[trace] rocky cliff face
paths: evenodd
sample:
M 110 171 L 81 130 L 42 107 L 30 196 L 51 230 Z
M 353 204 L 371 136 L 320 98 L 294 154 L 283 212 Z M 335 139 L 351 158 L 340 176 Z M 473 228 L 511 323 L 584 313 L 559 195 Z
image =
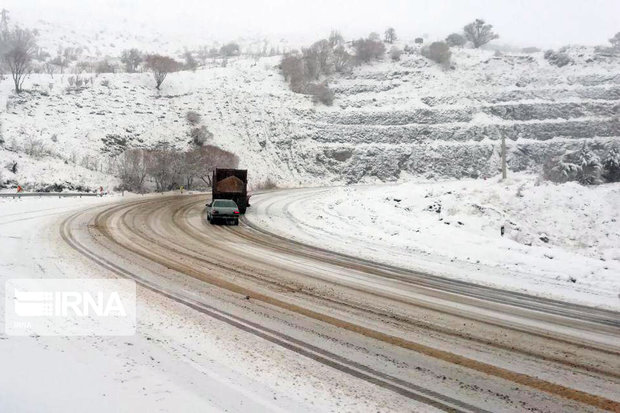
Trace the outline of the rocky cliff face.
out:
M 596 56 L 592 49 L 576 48 L 571 50 L 575 64 L 561 68 L 549 65 L 540 55 L 494 55 L 489 52 L 464 50 L 456 53 L 453 69 L 443 70 L 419 56 L 407 56 L 401 63 L 385 63 L 362 69 L 335 81 L 336 107 L 293 111 L 303 129 L 292 138 L 291 154 L 300 150 L 312 153 L 305 155 L 311 162 L 306 167 L 314 174 L 324 173 L 342 177 L 345 182 L 357 182 L 374 178 L 386 181 L 397 179 L 403 172 L 428 176 L 471 177 L 485 177 L 498 173 L 500 158 L 499 152 L 501 137 L 507 138 L 509 167 L 513 170 L 538 170 L 547 159 L 579 146 L 585 140 L 598 150 L 620 138 L 620 61 Z

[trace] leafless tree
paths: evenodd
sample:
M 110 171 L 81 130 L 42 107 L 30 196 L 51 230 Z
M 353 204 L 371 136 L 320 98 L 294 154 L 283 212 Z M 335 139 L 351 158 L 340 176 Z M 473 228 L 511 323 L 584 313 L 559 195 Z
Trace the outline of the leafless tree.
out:
M 384 34 L 385 37 L 384 38 L 385 42 L 388 43 L 392 44 L 397 38 L 395 29 L 392 27 L 391 27 L 387 29 Z
M 185 68 L 190 70 L 195 71 L 198 66 L 198 62 L 197 61 L 194 57 L 191 51 L 187 50 L 184 51 L 183 57 L 185 60 Z
M 343 45 L 344 43 L 344 39 L 340 32 L 336 31 L 337 30 L 332 30 L 329 36 L 328 40 L 332 48 Z
M 23 82 L 30 73 L 32 69 L 32 62 L 36 47 L 36 41 L 35 36 L 32 31 L 25 29 L 16 26 L 13 30 L 8 31 L 2 35 L 2 42 L 4 43 L 2 48 L 4 52 L 2 57 L 4 62 L 10 71 L 14 82 L 15 92 L 19 94 L 22 90 Z
M 337 72 L 341 73 L 346 71 L 350 64 L 351 60 L 351 56 L 350 54 L 343 45 L 338 45 L 334 50 L 334 67 Z
M 321 71 L 319 58 L 317 50 L 311 47 L 309 48 L 303 48 L 302 51 L 303 61 L 304 73 L 307 79 L 314 80 L 319 78 Z
M 240 47 L 237 43 L 231 42 L 220 48 L 220 53 L 221 55 L 229 57 L 236 56 L 240 55 Z
M 196 172 L 196 176 L 200 179 L 207 185 L 211 185 L 212 173 L 215 168 L 236 168 L 239 163 L 239 158 L 233 153 L 222 149 L 213 145 L 206 145 L 195 149 L 198 153 L 199 160 Z
M 366 39 L 360 39 L 353 42 L 353 47 L 356 52 L 356 58 L 359 63 L 367 63 L 372 60 L 381 58 L 385 52 L 385 46 L 382 41 L 370 37 Z
M 297 93 L 303 92 L 305 81 L 305 73 L 304 62 L 301 55 L 297 52 L 292 52 L 284 55 L 281 62 L 280 67 L 284 76 L 285 80 L 289 82 L 291 90 Z
M 144 191 L 144 183 L 147 176 L 147 170 L 148 156 L 144 149 L 128 149 L 116 158 L 114 163 L 117 175 L 121 182 L 121 189 L 137 192 L 139 193 Z
M 131 48 L 133 49 L 124 50 L 121 55 L 121 61 L 125 66 L 127 72 L 132 73 L 136 72 L 139 66 L 143 60 L 143 56 L 141 52 L 135 48 Z
M 162 192 L 170 189 L 172 186 L 177 175 L 181 169 L 179 165 L 181 154 L 167 143 L 160 143 L 156 148 L 148 151 L 147 154 L 147 173 L 152 177 L 155 182 L 157 191 Z
M 58 66 L 60 70 L 60 74 L 64 74 L 64 70 L 68 63 L 66 59 L 62 56 L 58 55 L 53 59 L 49 62 L 53 65 Z
M 156 84 L 156 89 L 160 90 L 160 86 L 164 81 L 169 73 L 178 71 L 180 66 L 178 62 L 168 56 L 164 56 L 155 54 L 153 55 L 149 55 L 145 57 L 146 66 L 153 74 Z
M 207 60 L 209 57 L 209 50 L 208 46 L 205 45 L 200 47 L 196 53 L 199 60 L 203 66 L 206 65 Z
M 321 40 L 314 43 L 311 47 L 312 50 L 314 50 L 319 66 L 319 71 L 321 74 L 328 75 L 334 72 L 334 57 L 333 48 L 328 40 Z
M 44 64 L 44 69 L 46 74 L 47 73 L 53 80 L 53 76 L 56 70 L 55 69 L 55 65 L 52 64 L 51 61 L 49 61 Z
M 499 38 L 499 35 L 495 34 L 492 30 L 493 26 L 489 24 L 486 24 L 484 20 L 480 19 L 476 19 L 475 21 L 465 26 L 464 29 L 465 37 L 473 43 L 474 48 L 478 48 L 483 45 L 486 44 L 492 40 Z
M 609 42 L 612 44 L 612 48 L 618 50 L 620 50 L 620 32 L 617 32 L 610 40 L 609 38 Z

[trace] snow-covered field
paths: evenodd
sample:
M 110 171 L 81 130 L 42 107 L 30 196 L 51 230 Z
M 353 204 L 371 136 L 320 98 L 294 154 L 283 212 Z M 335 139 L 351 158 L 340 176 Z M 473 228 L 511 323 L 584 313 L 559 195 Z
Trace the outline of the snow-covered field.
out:
M 292 190 L 256 195 L 246 216 L 249 221 L 277 234 L 320 247 L 393 265 L 502 288 L 596 306 L 620 309 L 620 184 L 609 184 L 592 187 L 586 187 L 573 183 L 558 185 L 542 181 L 536 176 L 525 174 L 512 174 L 504 183 L 497 177 L 485 180 L 425 181 L 377 186 L 359 186 Z M 501 235 L 501 226 L 505 226 L 505 236 Z

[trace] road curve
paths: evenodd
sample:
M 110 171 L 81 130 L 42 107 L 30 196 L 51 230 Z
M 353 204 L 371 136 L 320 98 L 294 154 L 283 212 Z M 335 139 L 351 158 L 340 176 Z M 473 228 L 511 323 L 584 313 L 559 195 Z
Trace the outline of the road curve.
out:
M 620 327 L 618 314 L 424 275 L 302 245 L 243 223 L 240 227 L 211 226 L 204 220 L 205 195 L 151 196 L 70 215 L 60 228 L 66 242 L 89 259 L 122 277 L 134 278 L 138 283 L 169 298 L 326 365 L 404 397 L 446 411 L 490 411 L 535 408 L 545 411 L 587 411 L 600 409 L 620 412 Z M 198 295 L 188 290 L 186 280 L 210 286 L 209 293 Z M 162 276 L 161 267 L 174 274 Z

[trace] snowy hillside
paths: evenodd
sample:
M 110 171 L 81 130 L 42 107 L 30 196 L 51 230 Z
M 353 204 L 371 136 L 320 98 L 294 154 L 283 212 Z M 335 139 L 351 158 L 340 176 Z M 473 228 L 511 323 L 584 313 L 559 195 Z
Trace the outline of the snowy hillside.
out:
M 68 180 L 71 185 L 115 185 L 109 159 L 129 147 L 149 147 L 163 140 L 183 149 L 190 145 L 189 126 L 184 117 L 189 110 L 200 113 L 203 125 L 214 134 L 213 143 L 240 155 L 241 166 L 249 168 L 254 183 L 271 176 L 281 186 L 394 181 L 413 174 L 426 177 L 488 177 L 498 173 L 500 138 L 507 137 L 509 169 L 537 172 L 545 160 L 587 140 L 595 150 L 620 137 L 620 59 L 596 55 L 593 48 L 574 47 L 568 50 L 575 63 L 561 68 L 551 65 L 541 54 L 496 54 L 485 50 L 453 49 L 453 68 L 445 69 L 416 53 L 404 55 L 398 63 L 386 58 L 381 62 L 354 68 L 350 74 L 334 75 L 327 80 L 337 96 L 332 107 L 312 103 L 308 96 L 291 93 L 278 70 L 279 56 L 259 58 L 241 57 L 230 59 L 226 66 L 214 59 L 194 72 L 186 71 L 170 74 L 158 93 L 149 73 L 79 74 L 88 83 L 79 89 L 69 85 L 75 74 L 32 74 L 24 85 L 27 90 L 19 96 L 12 95 L 8 78 L 0 84 L 5 110 L 0 114 L 2 178 L 9 185 L 44 186 Z M 93 38 L 87 53 L 112 53 L 108 32 L 104 40 Z M 47 164 L 46 176 L 26 174 L 40 162 Z M 121 39 L 123 49 L 150 39 Z M 42 34 L 63 32 L 49 23 L 43 23 Z M 3 167 L 18 160 L 20 173 L 15 174 Z M 64 171 L 69 167 L 81 171 L 69 178 Z

